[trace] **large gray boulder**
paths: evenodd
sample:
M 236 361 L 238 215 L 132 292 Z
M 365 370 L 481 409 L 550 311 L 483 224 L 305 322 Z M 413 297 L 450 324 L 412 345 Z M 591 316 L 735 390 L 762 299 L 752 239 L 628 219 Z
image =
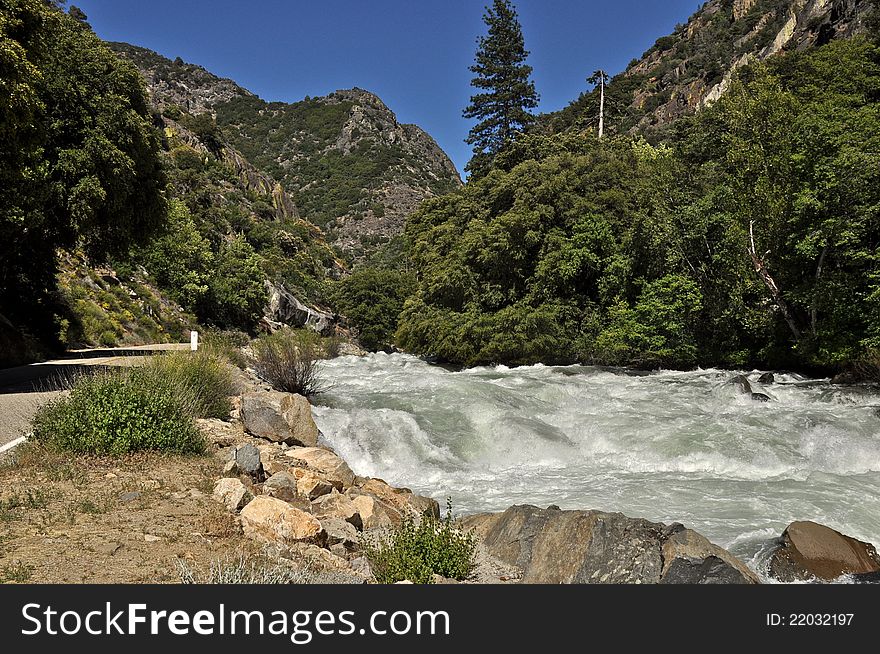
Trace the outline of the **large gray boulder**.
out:
M 336 318 L 333 314 L 308 307 L 282 285 L 265 282 L 269 297 L 268 305 L 265 310 L 264 320 L 272 327 L 278 327 L 285 325 L 310 329 L 324 336 L 331 336 L 335 330 Z
M 671 526 L 599 511 L 562 511 L 555 508 L 542 509 L 532 506 L 515 506 L 502 513 L 467 517 L 463 521 L 463 528 L 474 530 L 490 555 L 521 570 L 523 583 L 548 584 L 640 584 L 653 583 L 722 584 L 756 584 L 759 580 L 741 561 L 695 532 L 677 524 Z
M 319 432 L 311 411 L 311 406 L 306 398 L 295 394 L 279 392 L 253 392 L 241 396 L 240 416 L 246 430 L 255 436 L 275 442 L 300 446 L 313 447 L 317 444 Z
M 844 575 L 853 575 L 857 580 L 868 581 L 880 574 L 880 556 L 873 545 L 855 539 L 815 522 L 804 521 L 793 523 L 787 527 L 770 559 L 769 572 L 772 577 L 783 582 L 818 580 L 823 581 L 833 581 Z

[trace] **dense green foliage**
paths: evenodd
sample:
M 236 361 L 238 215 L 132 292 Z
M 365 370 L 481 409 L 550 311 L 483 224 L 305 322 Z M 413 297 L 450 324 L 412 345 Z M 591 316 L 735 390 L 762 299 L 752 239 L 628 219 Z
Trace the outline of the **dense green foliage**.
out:
M 427 202 L 408 222 L 407 231 L 419 285 L 402 313 L 397 339 L 405 349 L 464 364 L 555 362 L 586 362 L 648 366 L 747 365 L 836 367 L 860 358 L 880 344 L 880 252 L 880 50 L 863 38 L 853 38 L 748 67 L 716 106 L 679 125 L 670 144 L 656 147 L 629 136 L 600 141 L 573 131 L 554 136 L 524 136 L 498 156 L 494 170 L 459 193 Z
M 452 517 L 451 506 L 444 517 L 439 519 L 429 515 L 423 515 L 417 523 L 411 516 L 406 516 L 400 525 L 393 530 L 386 540 L 367 544 L 366 553 L 378 583 L 391 584 L 406 580 L 416 584 L 432 584 L 434 574 L 461 581 L 467 578 L 473 570 L 476 542 L 473 534 L 461 532 Z
M 415 291 L 415 280 L 413 276 L 405 272 L 374 267 L 366 267 L 357 270 L 336 284 L 331 296 L 336 310 L 343 314 L 358 332 L 358 339 L 362 346 L 370 350 L 376 350 L 386 348 L 393 344 L 394 336 L 398 326 L 398 319 L 405 301 Z
M 479 121 L 470 131 L 466 142 L 473 146 L 474 156 L 466 168 L 471 174 L 482 175 L 488 171 L 495 156 L 521 132 L 534 122 L 534 116 L 528 111 L 537 107 L 539 98 L 531 78 L 532 68 L 525 63 L 528 57 L 521 28 L 516 11 L 510 0 L 493 0 L 492 5 L 487 7 L 483 19 L 488 29 L 487 35 L 480 37 L 474 64 L 469 68 L 475 76 L 470 84 L 480 91 L 471 97 L 470 103 L 463 113 L 463 117 Z
M 55 296 L 56 248 L 80 245 L 95 259 L 125 252 L 131 243 L 144 240 L 163 224 L 165 214 L 164 177 L 158 152 L 158 136 L 152 125 L 143 83 L 135 67 L 118 59 L 81 20 L 64 14 L 54 3 L 40 0 L 1 0 L 0 5 L 0 138 L 4 144 L 0 154 L 0 306 L 5 317 L 49 339 L 56 325 L 52 315 L 64 312 Z
M 68 396 L 42 407 L 33 420 L 33 440 L 54 449 L 79 453 L 119 455 L 142 450 L 153 450 L 179 454 L 203 453 L 205 444 L 193 421 L 191 411 L 177 393 L 178 389 L 175 384 L 145 370 L 134 369 L 126 372 L 113 372 L 81 377 L 74 384 Z

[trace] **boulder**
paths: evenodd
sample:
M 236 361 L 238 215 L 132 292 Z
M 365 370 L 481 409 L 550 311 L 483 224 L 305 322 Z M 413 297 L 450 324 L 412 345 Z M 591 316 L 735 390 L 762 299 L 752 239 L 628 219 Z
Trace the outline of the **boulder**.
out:
M 258 496 L 241 510 L 241 523 L 245 535 L 262 542 L 286 546 L 297 543 L 308 543 L 322 546 L 326 540 L 326 535 L 319 521 L 313 516 L 279 499 L 266 496 Z
M 566 511 L 541 509 L 531 506 L 515 506 L 502 513 L 463 521 L 463 526 L 483 535 L 483 544 L 490 555 L 521 570 L 523 583 L 559 584 L 670 583 L 706 584 L 711 583 L 757 583 L 757 578 L 737 559 L 701 536 L 678 525 L 671 526 L 597 511 Z
M 244 484 L 238 478 L 223 478 L 215 483 L 212 497 L 217 501 L 225 506 L 231 512 L 236 513 L 240 510 L 252 500 L 253 496 Z
M 771 372 L 762 374 L 758 379 L 759 384 L 775 384 L 775 375 Z
M 740 394 L 748 395 L 752 395 L 752 388 L 748 378 L 744 375 L 737 375 L 727 382 L 729 384 L 735 387 Z
M 755 392 L 751 394 L 751 398 L 756 401 L 763 402 L 771 402 L 771 397 L 763 393 Z
M 347 552 L 353 551 L 357 546 L 360 541 L 359 532 L 351 523 L 341 518 L 335 517 L 331 517 L 320 520 L 323 528 L 327 534 L 327 544 L 332 547 L 334 545 L 341 544 Z
M 259 451 L 253 444 L 245 444 L 235 450 L 233 458 L 237 472 L 248 476 L 258 482 L 264 480 L 264 473 Z
M 322 496 L 328 495 L 335 490 L 333 484 L 309 470 L 300 469 L 294 471 L 297 481 L 297 489 L 299 494 L 309 500 L 314 500 Z
M 361 481 L 358 486 L 358 491 L 362 494 L 367 494 L 393 507 L 401 514 L 412 513 L 420 515 L 429 515 L 440 518 L 440 510 L 439 503 L 431 498 L 415 495 L 411 490 L 404 488 L 394 488 L 381 479 L 368 478 Z
M 294 460 L 300 466 L 313 470 L 339 490 L 343 490 L 350 487 L 354 482 L 355 476 L 346 462 L 329 450 L 317 447 L 299 447 L 290 449 L 285 452 L 286 456 Z
M 336 318 L 333 314 L 308 307 L 304 304 L 281 284 L 275 284 L 267 281 L 266 285 L 269 297 L 269 301 L 265 311 L 264 321 L 273 326 L 288 325 L 298 327 L 308 328 L 324 336 L 331 336 L 335 331 Z
M 769 572 L 772 577 L 783 582 L 816 580 L 833 581 L 844 575 L 868 576 L 880 573 L 880 557 L 873 545 L 854 539 L 821 524 L 806 521 L 793 523 L 787 527 L 770 559 Z
M 664 563 L 660 583 L 666 584 L 759 584 L 757 576 L 742 562 L 698 533 L 675 523 L 664 532 L 667 536 L 661 550 Z
M 257 392 L 244 394 L 241 398 L 240 416 L 246 430 L 255 436 L 279 443 L 311 447 L 317 446 L 318 430 L 313 418 L 310 405 L 307 399 L 299 395 L 277 392 Z
M 298 482 L 295 476 L 287 472 L 280 472 L 273 475 L 267 480 L 263 486 L 263 494 L 267 496 L 279 499 L 301 510 L 308 512 L 310 511 L 310 503 L 308 498 L 301 495 L 298 491 Z
M 392 507 L 380 501 L 369 495 L 350 495 L 351 500 L 362 522 L 362 528 L 366 530 L 391 527 L 400 524 L 402 517 L 400 513 Z
M 352 499 L 337 492 L 321 496 L 311 503 L 311 511 L 319 520 L 323 520 L 331 518 L 339 518 L 349 523 L 357 529 L 362 529 L 364 525 L 357 506 Z

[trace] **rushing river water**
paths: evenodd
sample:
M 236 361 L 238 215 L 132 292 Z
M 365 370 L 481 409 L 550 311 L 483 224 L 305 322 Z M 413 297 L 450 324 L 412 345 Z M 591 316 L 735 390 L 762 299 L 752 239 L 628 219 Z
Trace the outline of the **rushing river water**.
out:
M 862 540 L 880 544 L 880 396 L 865 389 L 841 387 L 780 374 L 775 384 L 754 387 L 774 398 L 770 403 L 756 402 L 726 382 L 735 374 L 727 371 L 665 372 L 639 376 L 587 367 L 476 368 L 453 373 L 410 356 L 376 354 L 362 358 L 344 357 L 325 363 L 325 376 L 334 386 L 314 413 L 326 439 L 359 474 L 378 477 L 441 500 L 451 496 L 456 512 L 498 511 L 515 504 L 558 505 L 564 509 L 598 509 L 665 522 L 680 521 L 758 566 L 768 540 L 779 535 L 790 521 L 808 519 L 824 523 Z

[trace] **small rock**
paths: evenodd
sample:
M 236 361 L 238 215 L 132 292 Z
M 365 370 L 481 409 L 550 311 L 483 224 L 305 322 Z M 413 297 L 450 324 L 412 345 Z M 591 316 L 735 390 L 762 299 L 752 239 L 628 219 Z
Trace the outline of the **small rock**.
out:
M 359 532 L 351 523 L 341 518 L 335 517 L 331 517 L 320 520 L 321 524 L 327 535 L 327 543 L 332 546 L 337 544 L 342 545 L 345 551 L 349 552 L 355 549 L 359 542 Z
M 297 487 L 297 480 L 294 475 L 288 472 L 277 472 L 270 477 L 265 483 L 263 487 L 263 493 L 268 496 L 277 498 L 289 503 L 299 498 Z
M 335 454 L 323 448 L 313 447 L 298 447 L 285 451 L 286 456 L 315 471 L 339 490 L 348 489 L 354 482 L 355 477 L 348 464 Z
M 212 496 L 215 500 L 222 504 L 231 512 L 236 513 L 246 506 L 254 498 L 251 493 L 239 479 L 235 478 L 223 478 L 215 483 Z
M 156 490 L 160 488 L 162 483 L 157 480 L 153 479 L 147 479 L 141 482 L 142 488 L 147 491 L 152 490 Z
M 363 521 L 357 507 L 352 499 L 344 495 L 334 492 L 334 493 L 321 496 L 311 503 L 312 512 L 319 520 L 323 520 L 331 518 L 339 518 L 349 523 L 356 529 L 362 529 L 364 525 Z
M 258 496 L 241 511 L 241 525 L 246 536 L 268 543 L 284 545 L 300 542 L 306 542 L 321 545 L 326 541 L 326 534 L 323 530 L 319 521 L 313 516 L 290 505 L 282 500 L 266 496 Z
M 104 478 L 107 480 L 117 479 L 118 477 L 119 476 L 111 472 L 109 473 L 107 473 Z
M 121 494 L 119 497 L 119 500 L 124 503 L 132 502 L 140 498 L 142 494 L 138 491 L 132 491 Z
M 226 462 L 223 468 L 222 473 L 224 477 L 238 477 L 240 473 L 236 461 L 233 459 Z
M 144 540 L 148 543 L 153 543 L 161 541 L 162 539 L 161 537 L 149 534 L 145 534 L 144 536 Z
M 235 453 L 235 462 L 241 474 L 246 474 L 256 481 L 262 481 L 264 477 L 264 473 L 259 451 L 253 444 L 247 444 L 238 448 Z
M 755 392 L 751 394 L 751 398 L 756 401 L 763 402 L 769 402 L 772 400 L 767 394 Z
M 112 556 L 116 554 L 120 550 L 123 548 L 123 544 L 116 542 L 109 542 L 107 543 L 103 543 L 95 547 L 95 551 L 101 554 Z
M 299 494 L 306 497 L 310 500 L 314 500 L 320 497 L 328 494 L 334 491 L 334 487 L 330 482 L 307 470 L 301 470 L 297 480 L 297 489 Z
M 219 448 L 230 447 L 243 435 L 239 427 L 230 423 L 217 419 L 196 419 L 197 426 L 207 442 L 214 445 Z
M 736 375 L 727 383 L 733 386 L 742 394 L 747 395 L 751 395 L 752 391 L 751 385 L 748 379 L 745 375 Z

